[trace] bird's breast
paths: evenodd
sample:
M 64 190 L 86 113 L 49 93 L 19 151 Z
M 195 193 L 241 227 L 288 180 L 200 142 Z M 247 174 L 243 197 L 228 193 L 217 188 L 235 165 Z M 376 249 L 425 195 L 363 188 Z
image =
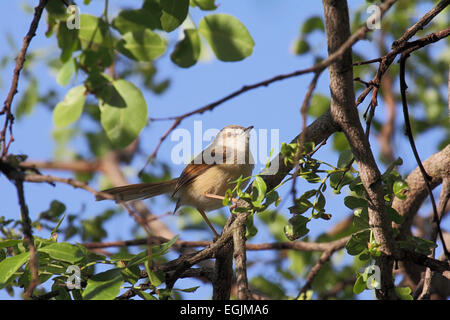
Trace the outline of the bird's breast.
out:
M 201 174 L 190 184 L 180 189 L 179 193 L 181 205 L 188 205 L 208 211 L 217 209 L 223 207 L 222 200 L 205 196 L 206 193 L 223 197 L 228 189 L 233 189 L 235 185 L 233 181 L 237 180 L 240 176 L 247 177 L 251 175 L 253 170 L 254 164 L 218 164 L 213 166 Z M 247 180 L 239 186 L 243 189 L 247 185 L 249 180 Z

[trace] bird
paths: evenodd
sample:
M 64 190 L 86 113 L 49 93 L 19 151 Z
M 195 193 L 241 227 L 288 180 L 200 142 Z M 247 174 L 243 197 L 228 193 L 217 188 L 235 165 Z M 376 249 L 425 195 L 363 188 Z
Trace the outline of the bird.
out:
M 167 181 L 151 183 L 140 183 L 116 187 L 104 190 L 101 192 L 112 195 L 117 203 L 150 198 L 160 195 L 170 193 L 171 197 L 177 199 L 173 214 L 182 206 L 190 206 L 195 208 L 201 215 L 214 234 L 218 239 L 218 234 L 207 217 L 206 212 L 218 209 L 224 206 L 223 201 L 226 191 L 234 188 L 236 179 L 250 177 L 254 168 L 254 160 L 249 145 L 250 133 L 254 126 L 245 127 L 237 125 L 228 125 L 219 131 L 211 143 L 186 166 L 178 178 Z M 239 187 L 244 188 L 250 180 L 245 178 Z M 96 196 L 97 201 L 107 199 L 101 196 Z

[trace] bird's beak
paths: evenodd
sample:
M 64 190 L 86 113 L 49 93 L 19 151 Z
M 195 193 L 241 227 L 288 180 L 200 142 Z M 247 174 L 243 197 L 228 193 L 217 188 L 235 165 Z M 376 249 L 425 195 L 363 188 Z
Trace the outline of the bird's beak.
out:
M 246 128 L 245 127 L 244 132 L 248 133 L 246 132 L 248 132 L 254 128 L 254 126 L 250 126 Z

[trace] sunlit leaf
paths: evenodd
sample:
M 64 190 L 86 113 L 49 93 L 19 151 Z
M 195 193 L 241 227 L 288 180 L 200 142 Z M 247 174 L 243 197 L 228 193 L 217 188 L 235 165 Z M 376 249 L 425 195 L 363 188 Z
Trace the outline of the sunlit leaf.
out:
M 114 145 L 122 148 L 127 146 L 136 139 L 138 135 L 147 123 L 147 105 L 142 93 L 137 87 L 130 82 L 122 79 L 118 79 L 111 82 L 112 88 L 108 87 L 99 94 L 99 105 L 101 113 L 101 123 L 108 137 Z M 111 96 L 110 92 L 115 92 L 116 96 Z
M 205 37 L 218 59 L 224 61 L 239 61 L 251 55 L 255 44 L 250 34 L 245 26 L 236 18 L 230 15 L 224 14 L 213 14 L 203 17 L 199 24 L 199 32 Z
M 61 128 L 65 127 L 71 124 L 77 120 L 80 116 L 82 112 L 85 101 L 85 95 L 86 89 L 83 85 L 79 85 L 69 90 L 65 97 L 63 101 L 57 104 L 53 112 L 53 121 L 56 127 Z

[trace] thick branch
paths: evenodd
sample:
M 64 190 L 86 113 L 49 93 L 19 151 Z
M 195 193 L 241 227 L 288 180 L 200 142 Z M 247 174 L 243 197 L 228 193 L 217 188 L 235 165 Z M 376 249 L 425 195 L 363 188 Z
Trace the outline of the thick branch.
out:
M 248 300 L 252 297 L 248 287 L 247 270 L 246 263 L 246 259 L 245 240 L 246 242 L 245 233 L 245 224 L 236 226 L 233 232 L 234 254 L 235 264 L 236 277 L 237 291 L 237 298 L 240 300 Z
M 411 228 L 414 217 L 417 213 L 423 202 L 426 198 L 428 194 L 425 182 L 419 168 L 418 167 L 411 172 L 405 180 L 409 188 L 406 199 L 401 200 L 395 197 L 392 206 L 399 214 L 403 216 L 404 222 L 400 225 L 394 224 L 395 227 L 399 229 L 398 239 L 403 240 L 407 238 L 411 233 Z M 450 145 L 447 145 L 443 150 L 432 155 L 423 162 L 423 165 L 426 171 L 432 178 L 431 183 L 431 187 L 434 188 L 441 184 L 444 177 L 450 176 Z
M 382 258 L 378 261 L 381 271 L 381 288 L 378 293 L 379 297 L 385 299 L 395 298 L 394 285 L 392 279 L 392 260 L 388 257 L 395 252 L 394 242 L 389 220 L 385 212 L 384 201 L 384 192 L 380 173 L 372 153 L 369 142 L 363 130 L 355 104 L 353 83 L 352 60 L 352 50 L 348 49 L 340 61 L 329 66 L 331 99 L 330 109 L 334 121 L 339 124 L 346 136 L 359 169 L 361 180 L 365 188 L 369 204 L 369 221 L 376 241 L 380 246 L 382 253 Z M 348 8 L 345 0 L 335 1 L 323 0 L 328 50 L 331 53 L 335 52 L 350 35 Z

